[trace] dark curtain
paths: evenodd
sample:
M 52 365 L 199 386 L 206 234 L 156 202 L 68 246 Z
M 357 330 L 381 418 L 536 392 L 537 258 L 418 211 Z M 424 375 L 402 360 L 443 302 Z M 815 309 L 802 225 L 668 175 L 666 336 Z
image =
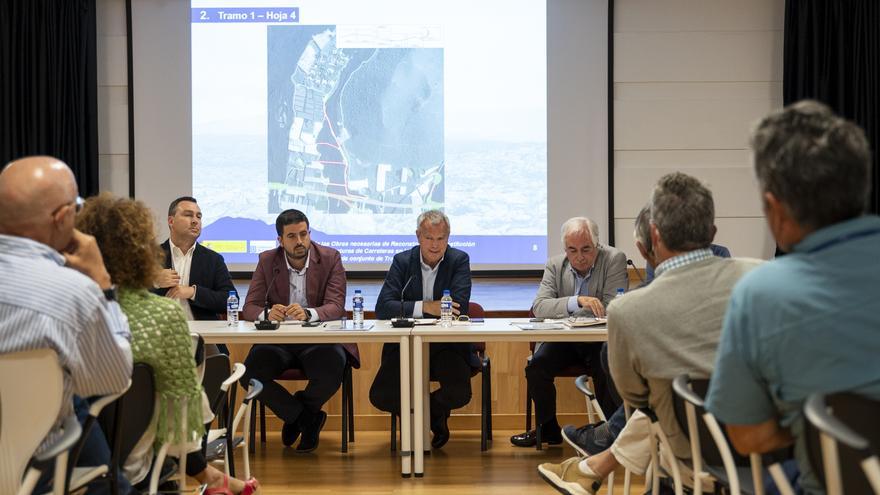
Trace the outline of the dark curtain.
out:
M 873 186 L 868 210 L 880 214 L 878 195 L 880 191 L 880 157 L 878 151 L 880 144 L 880 0 L 787 0 L 785 5 L 783 88 L 785 105 L 808 97 L 829 104 L 837 113 L 859 124 L 865 131 L 873 151 Z
M 65 161 L 75 173 L 81 196 L 98 193 L 98 166 L 96 16 L 95 0 L 1 0 L 0 5 L 0 166 L 16 158 L 31 155 L 51 155 Z

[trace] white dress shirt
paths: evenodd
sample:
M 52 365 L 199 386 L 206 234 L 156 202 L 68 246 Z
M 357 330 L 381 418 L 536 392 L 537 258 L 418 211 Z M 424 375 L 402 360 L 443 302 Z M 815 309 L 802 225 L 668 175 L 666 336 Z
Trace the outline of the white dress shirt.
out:
M 433 268 L 426 264 L 420 252 L 420 262 L 422 278 L 423 300 L 415 302 L 413 310 L 413 318 L 420 318 L 424 317 L 423 308 L 423 301 L 433 301 L 433 290 L 437 274 L 439 267 L 445 258 L 445 254 Z
M 307 295 L 306 291 L 307 289 L 306 278 L 309 265 L 310 257 L 306 256 L 306 261 L 304 267 L 300 270 L 293 269 L 285 254 L 285 260 L 287 265 L 289 278 L 289 296 L 288 305 L 296 303 L 305 309 L 309 316 L 308 321 L 317 321 L 318 317 L 317 312 L 312 308 L 308 308 Z
M 180 278 L 179 285 L 185 287 L 190 285 L 189 281 L 192 259 L 196 244 L 194 243 L 189 250 L 185 253 L 169 239 L 169 243 L 172 260 L 172 266 Z M 187 320 L 195 320 L 188 299 L 177 299 L 182 307 L 186 316 Z M 192 297 L 195 297 L 195 289 Z

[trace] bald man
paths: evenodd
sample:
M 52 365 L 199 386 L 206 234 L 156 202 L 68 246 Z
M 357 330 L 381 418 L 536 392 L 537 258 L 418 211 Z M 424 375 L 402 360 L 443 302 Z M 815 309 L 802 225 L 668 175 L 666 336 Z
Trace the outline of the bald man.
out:
M 50 157 L 29 157 L 9 163 L 0 174 L 0 326 L 0 354 L 47 348 L 55 351 L 64 374 L 62 407 L 55 426 L 41 446 L 41 450 L 60 434 L 58 428 L 63 419 L 75 412 L 82 422 L 87 415 L 88 403 L 80 398 L 120 392 L 128 386 L 132 368 L 129 325 L 115 300 L 115 290 L 94 238 L 74 229 L 74 218 L 82 203 L 73 174 L 65 163 Z M 80 465 L 95 465 L 109 462 L 109 452 L 105 438 L 99 428 L 93 428 L 80 455 Z M 102 483 L 86 493 L 110 493 Z M 122 477 L 119 492 L 128 494 L 132 489 Z M 38 493 L 47 491 L 48 475 L 40 483 Z

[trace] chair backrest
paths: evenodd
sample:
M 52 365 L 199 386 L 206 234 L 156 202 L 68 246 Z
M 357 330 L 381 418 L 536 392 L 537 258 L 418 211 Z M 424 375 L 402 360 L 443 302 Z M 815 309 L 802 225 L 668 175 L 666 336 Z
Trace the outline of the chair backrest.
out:
M 223 393 L 221 389 L 222 384 L 230 375 L 230 361 L 229 356 L 222 354 L 217 354 L 208 357 L 205 361 L 205 370 L 202 382 L 203 388 L 208 398 L 213 413 L 217 415 L 220 407 L 223 402 Z
M 805 406 L 805 440 L 811 468 L 815 476 L 825 486 L 828 481 L 825 475 L 820 434 L 824 433 L 836 440 L 837 460 L 843 492 L 850 494 L 863 494 L 874 493 L 860 463 L 866 457 L 875 452 L 880 443 L 880 424 L 877 419 L 880 415 L 880 401 L 874 400 L 851 393 L 837 393 L 832 395 L 824 396 L 819 394 L 810 397 Z
M 41 349 L 0 355 L 0 394 L 3 398 L 0 408 L 0 426 L 0 493 L 16 493 L 22 481 L 22 477 L 30 459 L 55 424 L 62 406 L 63 386 L 63 373 L 56 354 L 52 349 Z
M 106 436 L 111 449 L 112 461 L 113 466 L 119 466 L 123 464 L 149 427 L 155 411 L 155 380 L 152 368 L 147 363 L 134 363 L 130 388 L 109 407 L 104 408 L 99 415 L 99 423 Z
M 687 419 L 685 402 L 689 402 L 694 406 L 696 413 L 696 420 L 701 454 L 704 462 L 710 466 L 723 466 L 723 457 L 718 447 L 702 416 L 706 413 L 704 405 L 704 398 L 708 391 L 709 379 L 692 379 L 685 375 L 681 375 L 674 380 L 673 385 L 674 392 L 673 397 L 673 407 L 678 425 L 685 434 L 690 436 L 690 430 Z M 749 458 L 741 455 L 731 448 L 729 439 L 725 429 L 719 422 L 728 448 L 732 454 L 735 466 L 746 467 L 750 466 Z M 688 390 L 693 393 L 687 395 Z
M 475 302 L 471 301 L 468 306 L 468 316 L 472 318 L 485 318 L 485 313 L 484 308 L 479 304 Z

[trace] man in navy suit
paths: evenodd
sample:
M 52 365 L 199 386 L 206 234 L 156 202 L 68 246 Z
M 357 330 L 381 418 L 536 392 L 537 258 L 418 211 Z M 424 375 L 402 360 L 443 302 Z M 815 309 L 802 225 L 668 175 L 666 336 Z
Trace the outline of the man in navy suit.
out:
M 419 245 L 395 255 L 377 300 L 376 317 L 383 320 L 402 316 L 419 318 L 440 316 L 440 299 L 444 289 L 450 290 L 453 301 L 453 314 L 467 314 L 471 290 L 469 256 L 465 252 L 448 246 L 450 224 L 445 214 L 438 210 L 425 211 L 418 217 L 416 233 Z M 463 407 L 471 400 L 470 378 L 473 369 L 481 366 L 471 344 L 463 343 L 430 344 L 430 378 L 440 382 L 440 388 L 430 395 L 432 447 L 441 448 L 449 439 L 447 420 L 451 410 Z M 399 345 L 385 343 L 382 353 L 381 364 L 370 390 L 370 401 L 378 409 L 400 415 L 399 376 Z
M 161 246 L 165 254 L 164 268 L 156 282 L 155 293 L 178 300 L 189 320 L 215 320 L 226 311 L 226 303 L 229 291 L 235 290 L 228 270 L 222 255 L 199 244 L 197 240 L 201 233 L 202 223 L 202 213 L 194 197 L 185 196 L 176 199 L 170 204 L 168 212 L 169 238 Z M 227 346 L 218 344 L 220 352 L 228 354 Z

